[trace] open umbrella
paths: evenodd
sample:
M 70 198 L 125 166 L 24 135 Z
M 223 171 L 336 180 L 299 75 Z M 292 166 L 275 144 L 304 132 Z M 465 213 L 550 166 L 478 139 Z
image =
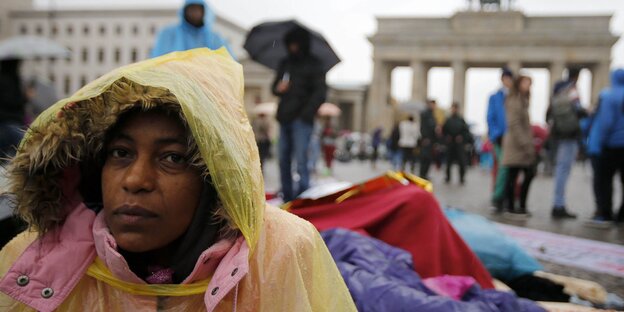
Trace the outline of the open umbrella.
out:
M 15 59 L 30 59 L 38 57 L 44 58 L 57 57 L 67 57 L 70 55 L 70 51 L 61 45 L 51 40 L 44 37 L 32 36 L 16 36 L 0 41 L 0 60 Z
M 341 61 L 329 44 L 321 34 L 311 30 L 294 20 L 288 20 L 277 22 L 268 22 L 257 25 L 248 33 L 245 42 L 244 47 L 252 59 L 272 69 L 277 70 L 280 62 L 283 59 L 288 55 L 287 47 L 285 46 L 284 39 L 285 34 L 297 28 L 302 28 L 306 30 L 310 33 L 310 50 L 311 54 L 318 58 L 322 64 L 323 71 L 328 71 L 335 65 Z
M 341 113 L 341 109 L 336 105 L 335 104 L 326 102 L 322 104 L 319 108 L 317 112 L 318 115 L 323 116 L 339 116 Z

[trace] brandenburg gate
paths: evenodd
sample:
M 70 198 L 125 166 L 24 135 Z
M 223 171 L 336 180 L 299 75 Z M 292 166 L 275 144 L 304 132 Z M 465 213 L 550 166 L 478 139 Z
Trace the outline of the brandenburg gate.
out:
M 395 109 L 390 100 L 391 72 L 395 67 L 410 66 L 413 72 L 412 101 L 423 101 L 427 98 L 428 70 L 433 67 L 452 67 L 453 73 L 452 99 L 463 107 L 465 98 L 466 70 L 472 67 L 501 68 L 506 65 L 516 73 L 522 68 L 547 68 L 550 72 L 550 85 L 559 80 L 567 67 L 587 68 L 592 74 L 591 98 L 593 102 L 601 88 L 608 86 L 611 49 L 618 39 L 609 32 L 610 16 L 527 16 L 518 11 L 499 9 L 491 10 L 470 10 L 459 12 L 449 18 L 377 18 L 378 30 L 369 39 L 373 46 L 374 73 L 369 91 L 365 123 L 368 130 L 380 125 L 387 127 L 392 126 Z

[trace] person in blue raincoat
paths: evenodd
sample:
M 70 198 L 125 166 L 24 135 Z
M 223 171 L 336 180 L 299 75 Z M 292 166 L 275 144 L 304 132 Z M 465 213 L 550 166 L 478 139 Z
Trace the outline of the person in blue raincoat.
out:
M 588 152 L 590 156 L 598 159 L 597 169 L 598 173 L 598 184 L 596 188 L 599 192 L 596 197 L 599 209 L 595 213 L 594 217 L 589 221 L 588 225 L 594 225 L 607 226 L 612 220 L 620 223 L 624 222 L 624 198 L 616 216 L 613 211 L 613 179 L 616 173 L 624 174 L 624 69 L 615 69 L 611 75 L 611 87 L 604 90 L 600 93 L 600 102 L 599 107 L 594 117 L 589 134 Z
M 203 0 L 185 0 L 184 6 L 179 11 L 180 23 L 169 25 L 162 29 L 157 36 L 154 46 L 151 52 L 151 57 L 155 57 L 176 51 L 182 51 L 202 47 L 206 47 L 215 50 L 225 46 L 230 54 L 234 55 L 226 40 L 213 30 L 215 16 L 207 3 Z

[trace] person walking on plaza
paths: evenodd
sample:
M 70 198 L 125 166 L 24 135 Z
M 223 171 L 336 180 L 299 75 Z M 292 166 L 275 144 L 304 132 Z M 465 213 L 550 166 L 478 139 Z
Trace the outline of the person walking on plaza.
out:
M 402 160 L 402 152 L 399 146 L 400 133 L 399 122 L 395 122 L 391 132 L 390 136 L 386 142 L 387 149 L 390 154 L 390 159 L 392 166 L 393 170 L 397 171 L 401 170 Z
M 310 53 L 310 33 L 303 28 L 299 27 L 288 32 L 283 38 L 289 54 L 280 63 L 273 85 L 273 93 L 280 98 L 276 117 L 280 125 L 279 150 L 279 157 L 280 177 L 284 201 L 290 201 L 309 187 L 308 148 L 313 129 L 314 118 L 319 107 L 325 101 L 326 93 L 325 73 L 322 68 L 318 59 Z M 293 185 L 292 162 L 293 156 L 296 161 L 296 168 L 299 178 L 297 185 Z
M 509 69 L 503 68 L 501 77 L 502 87 L 496 92 L 489 97 L 487 113 L 488 137 L 493 146 L 494 158 L 492 174 L 494 182 L 493 192 L 491 201 L 496 212 L 501 212 L 503 207 L 502 205 L 505 194 L 505 183 L 507 175 L 507 168 L 501 165 L 503 155 L 502 146 L 503 137 L 507 128 L 505 113 L 505 100 L 513 84 L 513 74 Z
M 611 76 L 611 87 L 601 92 L 599 107 L 596 111 L 589 135 L 588 153 L 597 158 L 598 180 L 598 209 L 590 222 L 598 224 L 613 221 L 624 222 L 624 198 L 616 217 L 613 213 L 613 179 L 615 174 L 619 172 L 624 187 L 624 142 L 624 69 L 616 69 Z
M 438 125 L 434 114 L 437 105 L 436 101 L 432 99 L 427 99 L 427 109 L 421 113 L 420 120 L 420 171 L 420 178 L 429 179 L 429 170 L 433 160 L 434 146 L 437 142 L 438 136 Z
M 153 48 L 150 54 L 152 58 L 175 51 L 183 51 L 201 47 L 206 47 L 214 50 L 225 46 L 231 55 L 233 54 L 226 40 L 213 30 L 215 16 L 207 3 L 203 0 L 185 0 L 184 6 L 180 10 L 178 14 L 180 19 L 179 23 L 170 25 L 162 29 L 158 34 Z
M 579 69 L 569 69 L 568 80 L 557 82 L 555 86 L 552 99 L 551 104 L 547 112 L 547 120 L 550 126 L 550 137 L 553 141 L 556 150 L 555 157 L 554 194 L 553 206 L 551 214 L 553 218 L 576 218 L 576 215 L 567 211 L 565 199 L 565 190 L 572 166 L 576 159 L 579 148 L 579 142 L 581 138 L 580 118 L 586 116 L 586 112 L 580 104 L 579 96 L 576 84 L 579 74 Z
M 414 172 L 415 162 L 415 149 L 420 135 L 419 131 L 418 124 L 414 119 L 414 117 L 410 115 L 407 119 L 400 122 L 399 127 L 399 132 L 400 136 L 399 139 L 398 144 L 401 150 L 402 156 L 402 160 L 401 169 L 404 170 L 406 169 L 406 165 L 409 161 L 411 168 L 411 172 Z
M 451 166 L 455 163 L 459 166 L 460 182 L 463 185 L 465 181 L 464 179 L 466 166 L 467 163 L 465 145 L 471 141 L 471 135 L 467 124 L 459 112 L 459 104 L 456 102 L 451 105 L 451 115 L 446 120 L 442 129 L 443 134 L 447 148 L 447 162 L 445 183 L 449 183 L 451 179 Z
M 371 157 L 371 165 L 372 169 L 376 169 L 376 163 L 379 156 L 379 146 L 381 145 L 382 141 L 382 137 L 383 129 L 380 127 L 378 127 L 373 130 L 371 142 L 372 148 L 373 149 Z
M 535 173 L 535 162 L 536 156 L 532 132 L 529 115 L 530 90 L 532 82 L 531 77 L 520 75 L 515 81 L 508 97 L 505 102 L 507 129 L 503 139 L 503 152 L 502 165 L 508 168 L 508 173 L 505 185 L 505 204 L 510 216 L 527 217 L 527 199 L 530 186 Z M 516 208 L 516 180 L 521 172 L 523 177 L 519 199 L 519 206 Z
M 332 124 L 331 118 L 327 116 L 324 117 L 323 126 L 320 138 L 324 159 L 326 166 L 328 175 L 332 175 L 332 164 L 336 147 L 337 132 L 335 128 Z

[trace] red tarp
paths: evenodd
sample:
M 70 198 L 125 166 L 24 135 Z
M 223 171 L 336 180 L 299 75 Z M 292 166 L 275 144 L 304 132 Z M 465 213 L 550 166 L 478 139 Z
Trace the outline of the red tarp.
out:
M 453 228 L 444 215 L 434 195 L 413 184 L 406 185 L 393 185 L 383 189 L 359 194 L 340 203 L 324 199 L 297 204 L 289 211 L 313 223 L 319 231 L 339 227 L 356 231 L 379 239 L 389 244 L 406 250 L 412 254 L 416 272 L 424 278 L 445 275 L 464 275 L 474 277 L 483 288 L 493 288 L 492 278 L 482 264 Z

